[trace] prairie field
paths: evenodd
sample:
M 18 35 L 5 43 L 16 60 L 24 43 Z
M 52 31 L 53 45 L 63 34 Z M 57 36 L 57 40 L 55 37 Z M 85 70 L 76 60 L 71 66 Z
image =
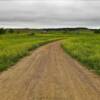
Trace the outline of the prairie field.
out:
M 61 38 L 62 37 L 56 36 L 58 35 L 40 34 L 33 35 L 23 34 L 6 34 L 4 35 L 0 35 L 0 71 L 2 71 L 6 69 L 10 66 L 14 64 L 20 59 L 18 58 L 21 58 L 29 53 L 29 51 L 38 47 L 39 47 L 39 46 L 54 40 Z
M 73 58 L 75 58 L 90 69 L 94 71 L 99 74 L 100 74 L 100 35 L 70 35 L 72 36 L 68 36 L 68 38 L 64 40 L 63 41 L 62 46 L 66 52 L 70 54 Z
M 89 32 L 77 31 L 62 31 L 56 30 L 58 31 L 44 31 L 44 30 L 36 32 L 27 30 L 27 32 L 20 31 L 20 32 L 21 33 L 15 31 L 19 31 L 20 30 L 13 30 L 16 32 L 11 33 L 11 29 L 9 33 L 1 34 L 0 37 L 0 71 L 4 71 L 0 73 L 0 100 L 17 100 L 17 97 L 19 97 L 19 100 L 35 100 L 33 99 L 39 100 L 43 99 L 48 100 L 68 100 L 99 100 L 100 96 L 99 94 L 100 92 L 100 76 L 99 78 L 100 72 L 100 35 Z
M 76 59 L 85 66 L 90 69 L 94 71 L 98 74 L 100 74 L 100 35 L 98 34 L 92 34 L 94 33 L 90 31 L 88 32 L 80 31 L 80 33 L 78 32 L 72 31 L 72 33 L 68 32 L 64 33 L 63 31 L 48 31 L 48 33 L 44 34 L 39 34 L 42 32 L 34 32 L 37 34 L 28 34 L 21 32 L 23 33 L 16 34 L 16 32 L 12 34 L 8 33 L 9 34 L 4 34 L 0 35 L 0 71 L 6 70 L 8 67 L 14 65 L 18 60 L 26 55 L 28 55 L 30 51 L 40 46 L 49 42 L 54 41 L 59 39 L 63 39 L 62 42 L 60 42 L 63 49 L 74 58 Z

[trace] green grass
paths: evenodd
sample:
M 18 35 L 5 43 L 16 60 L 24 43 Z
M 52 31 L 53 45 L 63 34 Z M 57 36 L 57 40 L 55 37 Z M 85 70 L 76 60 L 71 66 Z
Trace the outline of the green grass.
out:
M 75 58 L 83 64 L 85 65 L 90 69 L 94 71 L 98 74 L 100 74 L 100 35 L 70 35 L 72 36 L 68 36 L 64 41 L 63 39 L 62 46 L 66 52 L 70 54 L 71 56 Z
M 3 35 L 0 35 L 0 71 L 6 70 L 9 67 L 14 64 L 21 58 L 29 53 L 29 51 L 38 47 L 41 45 L 42 45 L 51 41 L 53 41 L 60 38 L 62 38 L 57 35 L 44 34 L 42 35 L 43 34 L 38 34 L 33 36 L 29 36 L 28 34 L 7 34 Z
M 67 38 L 66 35 L 62 34 L 54 33 L 56 34 L 40 34 L 30 35 L 23 33 L 21 34 L 10 34 L 0 35 L 0 71 L 6 70 L 7 69 L 11 66 L 15 64 L 18 60 L 26 55 L 28 55 L 30 50 L 32 50 L 42 45 L 55 40 L 64 38 L 63 43 L 62 41 L 62 46 L 65 50 L 68 53 L 73 57 L 80 61 L 81 63 L 85 65 L 90 69 L 94 70 L 96 73 L 100 74 L 100 35 L 90 34 L 85 35 L 83 34 L 70 34 L 72 35 L 67 34 Z

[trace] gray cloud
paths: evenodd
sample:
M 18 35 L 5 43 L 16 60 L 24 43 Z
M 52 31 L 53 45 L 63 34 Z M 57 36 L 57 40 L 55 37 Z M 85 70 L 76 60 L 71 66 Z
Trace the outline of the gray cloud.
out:
M 0 26 L 3 27 L 3 26 L 8 27 L 31 27 L 35 28 L 44 27 L 65 27 L 78 26 L 95 27 L 99 27 L 100 25 L 100 11 L 99 13 L 100 7 L 100 1 L 98 0 L 62 0 L 0 0 Z

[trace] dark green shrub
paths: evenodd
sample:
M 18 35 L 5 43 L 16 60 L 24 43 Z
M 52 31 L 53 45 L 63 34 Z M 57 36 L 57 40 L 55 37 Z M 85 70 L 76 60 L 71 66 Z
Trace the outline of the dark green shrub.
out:
M 93 31 L 95 32 L 93 33 L 100 34 L 100 29 L 97 29 Z
M 14 30 L 13 29 L 9 29 L 9 33 L 14 33 Z
M 34 36 L 36 34 L 34 32 L 30 32 L 29 35 L 32 36 L 30 35 Z
M 5 34 L 6 32 L 6 30 L 2 28 L 0 30 L 0 34 Z

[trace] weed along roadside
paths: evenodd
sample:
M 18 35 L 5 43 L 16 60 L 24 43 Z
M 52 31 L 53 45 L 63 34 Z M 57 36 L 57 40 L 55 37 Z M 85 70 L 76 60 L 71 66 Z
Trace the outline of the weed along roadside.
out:
M 62 38 L 60 37 L 52 37 L 55 35 L 46 35 L 46 36 L 44 35 L 40 37 L 40 35 L 33 36 L 19 35 L 21 36 L 14 34 L 16 35 L 12 35 L 8 36 L 10 35 L 6 36 L 8 35 L 2 36 L 0 36 L 1 40 L 0 41 L 0 71 L 3 71 L 7 69 L 11 66 L 15 64 L 17 62 L 22 58 L 28 54 L 30 50 L 33 50 L 41 46 L 51 42 L 56 41 Z
M 95 71 L 99 76 L 100 74 L 100 35 L 87 36 L 89 35 L 84 36 L 78 35 L 80 36 L 73 36 L 69 37 L 63 41 L 62 40 L 62 45 L 61 45 L 62 47 L 65 51 L 66 52 L 71 55 L 74 59 L 76 59 L 84 65 L 88 67 L 87 68 L 93 71 Z

